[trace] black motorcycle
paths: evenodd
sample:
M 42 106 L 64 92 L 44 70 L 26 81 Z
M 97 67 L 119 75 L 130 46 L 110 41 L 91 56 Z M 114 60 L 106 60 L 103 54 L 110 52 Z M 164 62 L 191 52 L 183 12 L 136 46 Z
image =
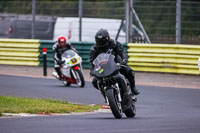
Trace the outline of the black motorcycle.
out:
M 128 117 L 134 117 L 136 114 L 136 109 L 135 105 L 136 99 L 132 101 L 131 95 L 132 95 L 130 87 L 130 83 L 128 81 L 120 72 L 120 68 L 126 66 L 121 65 L 115 61 L 115 56 L 110 53 L 111 54 L 105 53 L 101 53 L 103 54 L 98 55 L 96 59 L 93 61 L 94 67 L 92 74 L 97 80 L 97 84 L 98 88 L 101 92 L 105 99 L 105 101 L 110 107 L 113 114 L 115 118 L 119 119 L 122 118 L 123 112 Z

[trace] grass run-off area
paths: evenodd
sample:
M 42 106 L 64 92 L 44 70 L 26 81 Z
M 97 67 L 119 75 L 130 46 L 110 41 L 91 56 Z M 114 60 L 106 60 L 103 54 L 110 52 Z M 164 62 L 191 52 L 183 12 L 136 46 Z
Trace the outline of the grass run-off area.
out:
M 0 116 L 2 116 L 2 113 L 24 113 L 39 114 L 58 113 L 62 113 L 81 112 L 87 112 L 99 109 L 101 107 L 100 105 L 96 106 L 84 105 L 68 103 L 69 102 L 54 100 L 50 99 L 46 99 L 28 98 L 16 97 L 0 96 Z

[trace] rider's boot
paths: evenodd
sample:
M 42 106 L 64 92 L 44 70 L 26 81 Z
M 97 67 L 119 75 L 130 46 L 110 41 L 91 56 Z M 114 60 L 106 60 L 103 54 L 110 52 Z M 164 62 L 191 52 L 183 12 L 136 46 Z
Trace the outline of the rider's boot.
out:
M 61 80 L 61 75 L 60 77 L 56 71 L 55 70 L 52 74 L 56 79 Z
M 135 87 L 132 88 L 131 86 L 132 93 L 135 95 L 139 95 L 140 94 L 139 90 Z
M 53 72 L 53 76 L 54 76 L 59 80 L 61 80 L 62 79 L 61 72 L 59 67 L 56 67 L 55 70 L 55 72 Z
M 135 83 L 135 75 L 133 70 L 130 75 L 129 79 L 131 90 L 131 92 L 135 95 L 136 95 L 140 94 L 139 90 L 136 88 Z

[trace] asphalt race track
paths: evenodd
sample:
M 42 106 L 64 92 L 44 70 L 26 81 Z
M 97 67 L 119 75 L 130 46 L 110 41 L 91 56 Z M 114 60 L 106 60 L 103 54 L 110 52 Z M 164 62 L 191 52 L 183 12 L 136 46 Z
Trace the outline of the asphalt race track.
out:
M 81 115 L 50 116 L 24 117 L 0 118 L 0 133 L 200 133 L 200 89 L 169 88 L 165 87 L 139 86 L 138 87 L 142 93 L 138 96 L 137 109 L 137 114 L 135 118 L 129 119 L 124 116 L 122 119 L 115 119 L 111 113 L 93 113 Z M 65 87 L 59 82 L 53 79 L 35 78 L 23 77 L 0 75 L 0 95 L 12 96 L 29 97 L 50 98 L 85 104 L 104 104 L 104 100 L 98 91 L 93 88 L 90 82 L 86 82 L 85 88 L 79 88 L 75 86 L 71 87 Z
M 88 104 L 104 104 L 103 98 L 98 91 L 94 88 L 93 88 L 91 83 L 86 83 L 85 87 L 83 88 L 76 87 L 75 85 L 71 87 L 66 87 L 59 81 L 55 79 L 36 78 L 24 77 L 11 76 L 7 76 L 3 75 L 5 76 L 0 76 L 0 95 L 16 96 L 25 97 L 49 98 L 54 99 L 63 100 L 77 103 Z

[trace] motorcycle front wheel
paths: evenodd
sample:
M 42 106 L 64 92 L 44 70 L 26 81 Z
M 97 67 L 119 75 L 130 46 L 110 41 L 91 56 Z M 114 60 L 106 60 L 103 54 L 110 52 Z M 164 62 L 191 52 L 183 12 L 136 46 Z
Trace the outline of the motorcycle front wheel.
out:
M 119 119 L 122 118 L 123 112 L 122 111 L 121 104 L 118 100 L 117 94 L 116 96 L 113 90 L 114 89 L 109 89 L 106 91 L 106 95 L 108 99 L 109 105 L 113 114 L 115 118 Z
M 81 73 L 80 69 L 75 69 L 77 70 L 73 70 L 75 75 L 74 77 L 77 77 L 75 79 L 78 86 L 80 87 L 84 87 L 85 86 L 85 82 L 82 72 Z

